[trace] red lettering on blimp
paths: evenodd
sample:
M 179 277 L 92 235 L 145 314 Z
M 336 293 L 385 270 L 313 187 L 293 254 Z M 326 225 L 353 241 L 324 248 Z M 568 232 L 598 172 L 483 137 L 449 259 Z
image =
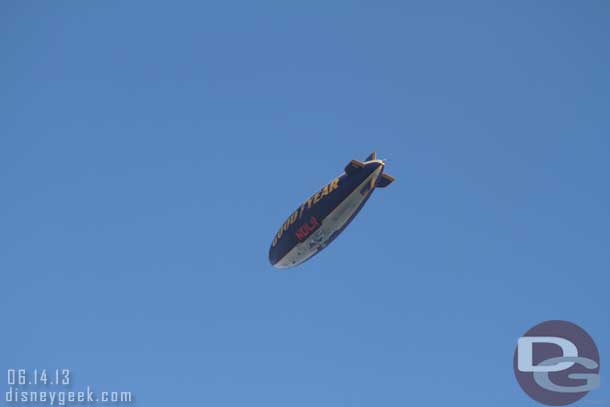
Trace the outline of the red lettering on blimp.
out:
M 303 216 L 305 209 L 309 210 L 316 204 L 339 187 L 340 178 L 338 177 L 325 186 L 324 186 L 322 190 L 317 192 L 300 206 L 301 207 L 291 214 L 291 215 L 281 227 L 276 234 L 272 242 L 272 247 L 275 247 L 277 243 L 282 237 L 285 232 L 299 219 Z M 312 217 L 317 225 L 315 228 L 319 227 L 318 220 Z M 297 232 L 297 239 L 299 235 Z M 309 231 L 306 236 L 310 233 Z
M 320 227 L 320 224 L 315 216 L 311 216 L 310 219 L 298 228 L 295 234 L 298 240 L 302 242 L 313 232 Z

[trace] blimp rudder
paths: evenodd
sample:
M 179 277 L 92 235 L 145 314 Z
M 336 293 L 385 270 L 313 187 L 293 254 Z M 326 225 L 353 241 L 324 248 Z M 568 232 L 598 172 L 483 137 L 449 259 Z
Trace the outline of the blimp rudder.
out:
M 383 172 L 384 167 L 385 169 L 385 164 L 384 160 L 377 159 L 376 152 L 372 152 L 365 160 L 364 162 L 357 160 L 351 160 L 345 168 L 345 172 L 349 175 L 353 175 L 357 173 L 360 169 L 366 168 L 369 166 L 373 166 L 376 168 L 382 165 L 382 172 L 375 182 L 375 187 L 384 188 L 391 184 L 395 179 L 394 177 L 390 175 Z
M 377 179 L 376 183 L 376 187 L 380 188 L 384 188 L 391 184 L 394 180 L 394 177 L 393 177 L 388 174 L 382 173 L 380 177 Z

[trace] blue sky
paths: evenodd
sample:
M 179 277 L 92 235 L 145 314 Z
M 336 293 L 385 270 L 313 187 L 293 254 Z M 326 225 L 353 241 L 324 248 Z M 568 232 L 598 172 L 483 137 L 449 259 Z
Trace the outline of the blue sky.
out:
M 0 303 L 3 307 L 0 368 L 72 368 L 76 390 L 89 384 L 100 390 L 131 390 L 140 406 L 192 405 L 215 406 L 530 406 L 534 403 L 519 389 L 511 368 L 516 339 L 535 324 L 550 319 L 567 319 L 585 328 L 597 342 L 603 363 L 610 354 L 610 235 L 610 24 L 610 6 L 605 2 L 305 2 L 46 2 L 10 1 L 0 5 L 0 187 Z M 267 262 L 269 244 L 281 222 L 307 197 L 339 173 L 350 159 L 366 157 L 373 149 L 388 160 L 387 171 L 398 179 L 390 188 L 376 191 L 356 220 L 329 248 L 299 268 L 276 273 Z M 610 383 L 602 375 L 602 387 L 575 405 L 610 405 Z

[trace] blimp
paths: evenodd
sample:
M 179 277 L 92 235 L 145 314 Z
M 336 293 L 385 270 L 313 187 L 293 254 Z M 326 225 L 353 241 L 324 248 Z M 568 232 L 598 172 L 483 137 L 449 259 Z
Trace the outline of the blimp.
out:
M 384 172 L 385 164 L 384 160 L 377 159 L 375 151 L 363 161 L 351 160 L 346 166 L 343 173 L 332 180 L 312 195 L 289 216 L 279 229 L 272 241 L 269 253 L 269 261 L 275 268 L 284 269 L 296 266 L 306 261 L 329 245 L 351 222 L 370 197 L 375 188 L 385 188 L 393 182 L 394 178 Z

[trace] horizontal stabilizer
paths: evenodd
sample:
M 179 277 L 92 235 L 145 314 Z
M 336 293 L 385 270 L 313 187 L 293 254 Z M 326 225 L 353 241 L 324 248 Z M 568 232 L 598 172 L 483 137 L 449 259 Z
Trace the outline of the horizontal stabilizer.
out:
M 383 188 L 387 187 L 390 184 L 394 181 L 394 177 L 393 177 L 389 175 L 384 173 L 377 179 L 376 183 L 376 187 Z
M 352 160 L 345 168 L 345 170 L 346 174 L 350 175 L 355 173 L 364 167 L 364 163 L 361 162 L 357 160 Z

